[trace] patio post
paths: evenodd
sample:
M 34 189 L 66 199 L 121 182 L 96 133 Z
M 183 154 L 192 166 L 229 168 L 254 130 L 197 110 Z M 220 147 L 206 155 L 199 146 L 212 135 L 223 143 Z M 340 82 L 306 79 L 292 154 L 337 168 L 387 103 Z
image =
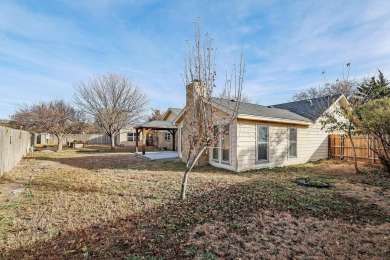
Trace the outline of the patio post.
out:
M 146 149 L 146 129 L 144 128 L 142 128 L 142 154 L 145 155 Z
M 175 136 L 176 132 L 174 129 L 172 134 L 173 138 L 173 149 L 171 150 L 175 151 Z
M 139 132 L 137 128 L 136 130 L 136 145 L 135 152 L 138 153 L 138 140 L 139 142 L 138 137 Z

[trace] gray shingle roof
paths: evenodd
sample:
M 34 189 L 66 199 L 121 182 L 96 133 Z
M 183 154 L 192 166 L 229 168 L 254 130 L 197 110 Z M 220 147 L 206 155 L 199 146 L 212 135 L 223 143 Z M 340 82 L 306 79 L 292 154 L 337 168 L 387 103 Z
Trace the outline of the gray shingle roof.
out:
M 305 100 L 286 103 L 274 105 L 272 105 L 276 108 L 287 110 L 301 116 L 309 119 L 314 122 L 338 99 L 343 95 L 341 94 L 336 94 L 334 95 L 330 95 L 322 97 Z
M 172 110 L 172 112 L 173 112 L 177 115 L 183 110 L 179 108 L 168 108 Z
M 310 122 L 309 119 L 298 114 L 285 109 L 283 109 L 247 103 L 241 103 L 238 110 L 238 114 L 247 115 L 258 116 L 288 120 L 301 121 L 306 122 Z M 235 103 L 234 101 L 230 101 L 225 99 L 217 98 L 213 98 L 212 101 L 221 106 L 230 109 L 234 109 Z
M 154 121 L 146 122 L 135 127 L 136 128 L 147 128 L 164 129 L 177 129 L 177 127 L 170 122 L 168 121 L 156 120 L 152 120 Z

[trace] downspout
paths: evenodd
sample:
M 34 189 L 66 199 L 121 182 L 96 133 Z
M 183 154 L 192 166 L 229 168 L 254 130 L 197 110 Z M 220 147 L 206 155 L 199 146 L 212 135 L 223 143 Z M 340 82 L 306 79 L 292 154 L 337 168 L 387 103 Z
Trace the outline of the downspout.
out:
M 235 167 L 235 172 L 238 173 L 238 121 L 236 116 L 236 151 L 235 158 L 236 162 Z

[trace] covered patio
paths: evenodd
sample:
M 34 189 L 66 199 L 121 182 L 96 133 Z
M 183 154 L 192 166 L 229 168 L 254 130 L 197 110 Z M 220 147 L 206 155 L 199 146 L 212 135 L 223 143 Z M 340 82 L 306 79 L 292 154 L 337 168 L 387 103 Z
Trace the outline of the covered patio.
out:
M 142 124 L 135 127 L 136 133 L 136 153 L 138 153 L 139 149 L 139 135 L 141 132 L 142 136 L 142 155 L 145 155 L 146 151 L 146 134 L 148 131 L 155 130 L 165 130 L 169 132 L 172 136 L 172 151 L 175 151 L 175 138 L 177 130 L 177 127 L 170 122 L 166 121 L 155 120 Z

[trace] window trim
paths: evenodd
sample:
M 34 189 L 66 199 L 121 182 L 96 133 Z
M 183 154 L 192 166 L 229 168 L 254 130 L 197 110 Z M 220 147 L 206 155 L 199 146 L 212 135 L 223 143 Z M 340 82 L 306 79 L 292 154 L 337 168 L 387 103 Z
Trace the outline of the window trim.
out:
M 256 156 L 255 161 L 256 159 L 256 164 L 260 164 L 269 163 L 269 141 L 270 143 L 269 132 L 270 132 L 269 125 L 261 124 L 257 124 L 256 127 Z M 258 157 L 258 152 L 259 154 L 258 147 L 259 142 L 258 129 L 260 127 L 267 127 L 267 159 L 265 160 L 263 159 L 259 160 Z M 264 141 L 263 143 L 265 143 Z
M 127 141 L 130 142 L 135 142 L 136 140 L 136 136 L 137 136 L 135 132 L 127 132 Z M 132 137 L 132 140 L 129 140 L 129 137 Z M 130 134 L 132 135 L 129 135 Z
M 224 160 L 222 159 L 223 155 L 222 146 L 222 135 L 219 135 L 218 142 L 217 140 L 216 146 L 212 147 L 212 152 L 211 157 L 213 162 L 221 164 L 230 165 L 231 165 L 231 140 L 232 142 L 231 135 L 231 125 L 225 124 L 223 125 L 216 125 L 212 126 L 217 128 L 217 131 L 219 131 L 219 127 L 228 126 L 229 130 L 229 156 L 228 160 Z M 218 153 L 218 158 L 214 158 L 214 149 L 217 149 Z
M 230 165 L 231 163 L 230 164 L 231 158 L 231 134 L 230 134 L 231 132 L 230 125 L 224 125 L 222 126 L 226 126 L 228 127 L 229 137 L 229 156 L 228 160 L 223 160 L 222 141 L 222 139 L 223 135 L 220 136 L 220 143 L 221 141 L 220 150 L 220 154 L 221 152 L 220 159 L 220 163 Z
M 288 158 L 289 158 L 293 159 L 298 158 L 298 128 L 296 127 L 289 127 L 288 130 Z M 296 156 L 291 156 L 290 151 L 291 139 L 290 141 L 291 130 L 292 128 L 296 129 L 296 139 L 293 143 L 295 142 L 296 146 L 295 149 L 296 147 Z

